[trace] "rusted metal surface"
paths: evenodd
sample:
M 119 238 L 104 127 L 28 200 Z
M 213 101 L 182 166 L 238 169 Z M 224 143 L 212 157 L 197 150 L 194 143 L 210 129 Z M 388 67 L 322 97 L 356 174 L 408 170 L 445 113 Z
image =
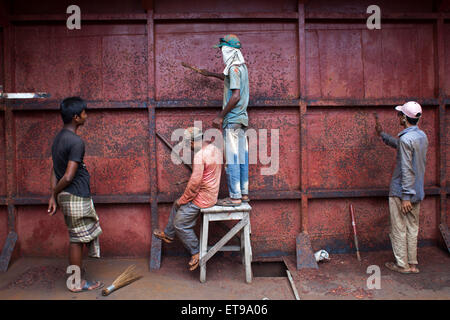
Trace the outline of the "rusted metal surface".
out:
M 381 108 L 360 109 L 356 108 L 313 108 L 307 113 L 308 143 L 307 148 L 309 187 L 311 189 L 370 189 L 388 187 L 395 164 L 396 151 L 385 145 L 375 133 L 374 129 L 375 123 L 372 112 L 378 112 L 385 131 L 395 137 L 400 130 L 396 113 L 389 109 Z M 427 134 L 430 142 L 427 160 L 426 186 L 438 185 L 438 165 L 436 157 L 436 126 L 437 112 L 436 107 L 424 107 L 424 117 L 421 126 Z
M 353 29 L 351 24 L 346 31 L 345 25 L 339 24 L 340 30 L 331 30 L 323 29 L 319 26 L 314 30 L 308 30 L 306 37 L 307 58 L 306 63 L 308 83 L 307 90 L 309 97 L 358 99 L 400 97 L 400 96 L 430 98 L 434 95 L 435 81 L 433 47 L 429 40 L 433 38 L 433 24 L 415 24 L 400 28 L 396 25 L 390 25 L 385 22 L 381 30 L 367 30 L 364 24 L 358 24 L 359 29 Z
M 312 239 L 313 247 L 318 249 L 322 248 L 330 252 L 347 252 L 351 249 L 354 250 L 351 220 L 348 214 L 349 205 L 353 203 L 355 210 L 355 218 L 358 224 L 358 238 L 360 246 L 364 250 L 389 249 L 390 244 L 388 235 L 390 222 L 388 213 L 389 211 L 387 198 L 357 198 L 353 199 L 314 199 L 309 201 L 308 212 L 310 224 L 309 225 L 309 233 Z M 419 243 L 434 243 L 438 236 L 437 224 L 439 215 L 437 211 L 438 197 L 427 196 L 425 200 L 421 203 L 421 208 L 419 238 Z M 328 222 L 333 220 L 333 224 Z
M 445 8 L 435 12 L 431 2 L 411 1 L 380 1 L 384 18 L 381 30 L 367 30 L 365 24 L 367 1 L 342 0 L 337 3 L 324 0 L 310 1 L 233 1 L 225 3 L 214 1 L 147 1 L 79 2 L 84 16 L 81 30 L 68 31 L 65 25 L 67 1 L 44 1 L 34 5 L 22 0 L 13 2 L 10 17 L 13 21 L 6 37 L 7 43 L 2 52 L 6 88 L 12 92 L 45 91 L 53 95 L 48 101 L 8 102 L 8 111 L 0 111 L 0 175 L 7 177 L 0 180 L 0 223 L 7 219 L 6 204 L 16 204 L 20 250 L 22 255 L 66 256 L 67 237 L 61 215 L 51 218 L 45 215 L 51 159 L 50 150 L 52 139 L 62 125 L 57 109 L 61 99 L 70 95 L 80 95 L 88 101 L 88 120 L 79 133 L 86 142 L 86 164 L 91 175 L 91 186 L 104 229 L 102 253 L 112 256 L 148 256 L 153 245 L 151 264 L 159 266 L 161 254 L 184 251 L 179 242 L 165 247 L 151 239 L 151 228 L 164 226 L 172 202 L 183 192 L 184 185 L 174 184 L 189 178 L 189 169 L 171 162 L 169 149 L 156 138 L 156 131 L 169 139 L 173 130 L 193 125 L 193 119 L 202 120 L 206 130 L 221 107 L 223 83 L 181 68 L 181 61 L 218 72 L 223 70 L 222 60 L 211 47 L 226 33 L 237 33 L 243 42 L 242 51 L 249 67 L 250 83 L 249 126 L 255 129 L 280 129 L 279 172 L 272 176 L 260 175 L 261 164 L 250 166 L 250 196 L 252 200 L 252 242 L 255 256 L 275 256 L 295 252 L 297 234 L 307 232 L 315 249 L 328 248 L 331 253 L 351 250 L 351 232 L 348 211 L 349 202 L 355 204 L 361 250 L 386 248 L 388 224 L 387 193 L 395 159 L 395 150 L 388 148 L 375 133 L 372 113 L 376 111 L 385 130 L 393 135 L 400 131 L 392 106 L 415 99 L 424 106 L 423 127 L 430 141 L 425 179 L 427 196 L 422 209 L 420 242 L 432 243 L 439 238 L 438 222 L 449 219 L 448 185 L 450 166 L 450 134 L 445 125 L 450 118 L 448 109 L 450 90 L 450 26 Z M 226 195 L 226 181 L 222 179 L 221 196 Z M 0 227 L 0 243 L 7 237 Z M 146 12 L 144 4 L 154 9 Z
M 297 68 L 292 67 L 298 64 L 296 49 L 296 23 L 273 23 L 269 24 L 249 23 L 212 23 L 204 24 L 183 23 L 167 23 L 156 25 L 156 75 L 156 99 L 161 100 L 222 100 L 223 90 L 223 84 L 220 80 L 207 78 L 183 68 L 181 62 L 186 61 L 203 69 L 215 70 L 220 73 L 223 69 L 223 62 L 220 58 L 216 58 L 217 50 L 206 44 L 215 44 L 218 40 L 218 35 L 234 32 L 239 33 L 239 37 L 244 44 L 242 51 L 252 76 L 254 80 L 250 82 L 250 89 L 253 98 L 279 98 L 288 99 L 298 97 L 298 77 Z M 272 50 L 267 54 L 267 46 L 269 42 Z M 196 55 L 190 54 L 195 49 Z
M 117 204 L 111 205 L 94 204 L 100 219 L 103 232 L 101 236 L 101 256 L 146 257 L 150 251 L 150 228 L 151 224 L 148 205 L 130 204 Z M 53 217 L 48 217 L 46 213 L 47 206 L 20 206 L 18 209 L 18 230 L 21 253 L 22 256 L 51 256 L 66 257 L 68 250 L 68 236 L 63 217 L 60 211 Z
M 88 120 L 84 127 L 80 128 L 79 133 L 85 141 L 86 145 L 85 163 L 91 175 L 91 191 L 97 195 L 128 194 L 149 193 L 148 135 L 147 130 L 148 120 L 145 111 L 100 111 L 88 110 Z M 38 195 L 49 195 L 49 186 L 41 182 L 50 180 L 51 158 L 51 146 L 53 139 L 60 129 L 62 122 L 59 113 L 54 111 L 45 113 L 35 112 L 21 112 L 15 116 L 16 134 L 18 185 L 18 193 L 23 196 Z
M 5 155 L 6 157 L 5 148 L 5 139 L 4 112 L 0 112 L 0 174 L 1 178 L 6 176 L 6 172 Z M 6 179 L 0 179 L 0 196 L 6 197 Z

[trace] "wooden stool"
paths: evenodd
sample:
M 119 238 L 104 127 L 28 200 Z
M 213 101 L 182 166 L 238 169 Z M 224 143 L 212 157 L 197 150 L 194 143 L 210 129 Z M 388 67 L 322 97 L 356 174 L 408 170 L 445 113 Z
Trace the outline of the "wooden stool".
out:
M 242 261 L 245 267 L 246 281 L 247 283 L 251 283 L 252 279 L 252 272 L 251 268 L 252 254 L 250 238 L 251 229 L 250 226 L 250 216 L 251 206 L 247 203 L 243 202 L 240 206 L 215 206 L 200 210 L 203 215 L 203 223 L 200 232 L 200 280 L 203 284 L 206 280 L 206 263 L 213 255 L 219 251 L 241 251 Z M 208 230 L 210 221 L 228 221 L 231 220 L 239 220 L 239 222 L 222 238 L 213 246 L 208 249 Z M 240 246 L 224 246 L 232 237 L 238 234 L 238 232 L 241 232 L 240 241 Z

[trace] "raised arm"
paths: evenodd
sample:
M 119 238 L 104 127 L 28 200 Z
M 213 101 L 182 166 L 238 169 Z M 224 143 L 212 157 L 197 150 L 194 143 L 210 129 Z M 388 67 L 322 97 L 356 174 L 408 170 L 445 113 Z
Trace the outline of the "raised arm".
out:
M 184 62 L 181 63 L 183 67 L 190 69 L 204 76 L 210 77 L 214 77 L 223 81 L 224 81 L 225 77 L 226 76 L 222 73 L 217 73 L 211 72 L 205 69 L 200 69 L 190 65 Z
M 376 119 L 376 124 L 375 129 L 378 135 L 381 136 L 382 139 L 385 144 L 394 148 L 397 148 L 398 146 L 398 139 L 395 138 L 384 132 L 383 133 L 383 129 L 379 121 L 378 115 L 375 113 L 374 112 L 375 121 Z
M 380 134 L 384 143 L 387 145 L 396 149 L 398 148 L 398 139 L 395 138 L 384 132 L 380 132 L 382 133 Z

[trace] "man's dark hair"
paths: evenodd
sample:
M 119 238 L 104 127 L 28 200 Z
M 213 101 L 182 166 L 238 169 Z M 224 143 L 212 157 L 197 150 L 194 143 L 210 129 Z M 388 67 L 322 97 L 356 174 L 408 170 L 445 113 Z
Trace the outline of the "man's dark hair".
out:
M 62 119 L 64 123 L 65 124 L 66 124 L 70 123 L 75 115 L 76 115 L 80 116 L 83 110 L 87 109 L 87 105 L 86 103 L 82 98 L 78 97 L 68 97 L 63 100 L 60 105 L 60 110 Z
M 411 118 L 405 115 L 406 119 L 408 122 L 409 123 L 412 125 L 417 125 L 418 122 L 420 118 L 421 114 L 419 113 L 417 114 L 418 118 Z

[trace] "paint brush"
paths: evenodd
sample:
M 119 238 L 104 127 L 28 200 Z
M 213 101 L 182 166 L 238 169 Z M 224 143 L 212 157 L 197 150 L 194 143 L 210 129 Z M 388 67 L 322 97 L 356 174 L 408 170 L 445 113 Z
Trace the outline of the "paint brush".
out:
M 188 64 L 184 62 L 182 62 L 181 65 L 186 68 L 193 70 L 199 73 L 201 73 L 203 72 L 199 69 Z

